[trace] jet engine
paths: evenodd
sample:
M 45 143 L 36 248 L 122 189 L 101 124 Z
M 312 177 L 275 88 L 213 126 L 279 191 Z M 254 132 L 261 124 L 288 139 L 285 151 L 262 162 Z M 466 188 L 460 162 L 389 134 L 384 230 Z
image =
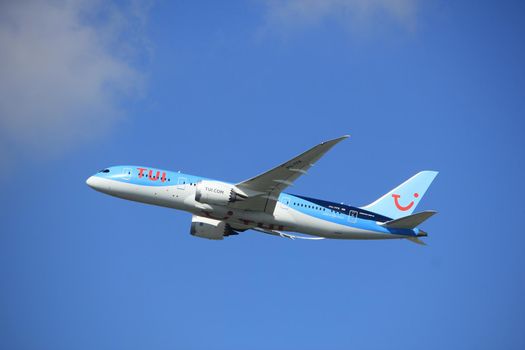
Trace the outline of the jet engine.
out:
M 223 205 L 237 201 L 242 200 L 247 197 L 236 191 L 235 185 L 228 184 L 223 182 L 213 181 L 202 181 L 196 184 L 195 200 L 201 203 Z
M 203 238 L 214 240 L 222 240 L 226 236 L 239 234 L 232 229 L 230 225 L 223 221 L 213 219 L 194 215 L 192 217 L 192 222 L 190 231 L 191 235 L 198 237 Z

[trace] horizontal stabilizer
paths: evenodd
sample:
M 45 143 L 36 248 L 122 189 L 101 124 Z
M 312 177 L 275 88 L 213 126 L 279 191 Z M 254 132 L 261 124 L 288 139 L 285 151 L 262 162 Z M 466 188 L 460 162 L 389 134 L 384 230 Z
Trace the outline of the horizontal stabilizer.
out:
M 420 225 L 423 222 L 438 212 L 434 211 L 424 211 L 419 213 L 418 213 L 382 223 L 381 225 L 388 228 L 405 229 L 413 229 Z
M 418 238 L 416 237 L 408 237 L 407 239 L 412 242 L 420 245 L 426 246 L 427 244 Z

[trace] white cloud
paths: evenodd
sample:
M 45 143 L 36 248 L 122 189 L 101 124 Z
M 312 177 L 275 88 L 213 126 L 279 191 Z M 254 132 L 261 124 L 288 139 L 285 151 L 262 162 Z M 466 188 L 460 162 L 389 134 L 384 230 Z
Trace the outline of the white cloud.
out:
M 108 130 L 123 114 L 121 103 L 125 98 L 138 95 L 143 84 L 143 75 L 129 62 L 145 47 L 139 32 L 144 19 L 142 8 L 135 3 L 119 6 L 103 2 L 50 0 L 46 1 L 1 1 L 0 6 L 0 131 L 1 147 L 17 150 L 24 149 L 41 156 L 60 154 L 63 150 L 92 139 Z
M 336 20 L 343 26 L 355 29 L 369 29 L 381 24 L 385 20 L 392 21 L 408 29 L 412 29 L 415 24 L 415 17 L 419 0 L 265 0 L 267 11 L 267 29 L 298 28 L 310 25 L 315 25 L 327 20 Z

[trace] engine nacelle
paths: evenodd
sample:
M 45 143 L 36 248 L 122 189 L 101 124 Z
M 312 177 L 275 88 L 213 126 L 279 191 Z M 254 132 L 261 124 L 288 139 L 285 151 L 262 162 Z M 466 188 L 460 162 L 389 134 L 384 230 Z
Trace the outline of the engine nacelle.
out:
M 192 222 L 190 231 L 191 235 L 198 237 L 205 238 L 213 240 L 222 240 L 224 236 L 239 234 L 233 230 L 230 225 L 223 221 L 213 219 L 194 215 L 192 217 Z
M 202 181 L 196 184 L 195 200 L 201 203 L 222 205 L 226 205 L 233 202 L 244 199 L 245 197 L 236 191 L 235 186 L 223 182 L 213 181 Z

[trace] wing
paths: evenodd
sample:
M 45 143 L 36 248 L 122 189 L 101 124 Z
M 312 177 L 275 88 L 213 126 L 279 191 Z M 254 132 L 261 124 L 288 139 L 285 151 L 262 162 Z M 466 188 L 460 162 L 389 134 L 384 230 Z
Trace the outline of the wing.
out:
M 248 210 L 261 211 L 272 214 L 280 193 L 302 175 L 306 173 L 309 168 L 336 144 L 350 136 L 347 135 L 328 141 L 322 143 L 310 149 L 296 157 L 268 171 L 259 175 L 237 184 L 236 187 L 245 193 L 248 197 L 242 201 L 233 203 L 231 206 L 236 208 Z
M 278 236 L 283 238 L 287 238 L 293 240 L 297 239 L 308 240 L 322 240 L 326 238 L 324 237 L 319 237 L 299 235 L 295 235 L 275 230 L 269 230 L 257 227 L 254 227 L 253 230 L 257 231 L 271 235 Z

